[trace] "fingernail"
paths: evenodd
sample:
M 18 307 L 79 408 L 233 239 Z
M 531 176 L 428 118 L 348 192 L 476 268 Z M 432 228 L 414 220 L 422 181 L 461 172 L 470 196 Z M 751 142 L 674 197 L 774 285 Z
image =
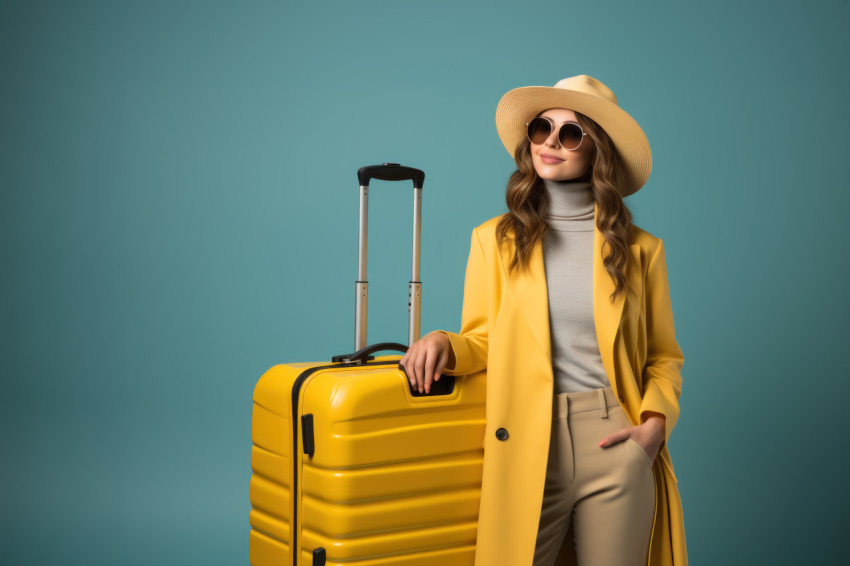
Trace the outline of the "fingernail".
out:
M 603 446 L 604 442 L 604 440 L 599 442 L 599 446 Z

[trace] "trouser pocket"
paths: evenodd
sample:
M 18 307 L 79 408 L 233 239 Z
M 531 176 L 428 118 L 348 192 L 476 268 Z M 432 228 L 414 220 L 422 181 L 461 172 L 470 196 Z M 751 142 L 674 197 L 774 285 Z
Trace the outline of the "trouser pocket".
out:
M 631 450 L 636 451 L 648 467 L 652 468 L 653 463 L 652 460 L 642 446 L 630 437 L 622 441 L 626 444 L 631 445 Z M 609 412 L 616 416 L 622 422 L 622 428 L 627 428 L 632 426 L 623 408 L 619 405 L 609 408 Z
M 653 463 L 648 454 L 641 446 L 641 445 L 631 438 L 628 438 L 624 441 L 627 443 L 633 445 L 634 449 L 640 454 L 645 461 L 647 465 L 651 468 Z

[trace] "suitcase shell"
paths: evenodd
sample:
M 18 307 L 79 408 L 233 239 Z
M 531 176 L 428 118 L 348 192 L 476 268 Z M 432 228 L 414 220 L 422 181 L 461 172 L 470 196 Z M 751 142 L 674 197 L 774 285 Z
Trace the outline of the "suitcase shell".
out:
M 481 489 L 485 419 L 485 371 L 457 378 L 443 375 L 426 394 L 415 391 L 398 362 L 403 355 L 369 356 L 374 352 L 391 349 L 406 352 L 407 346 L 390 342 L 366 346 L 368 283 L 366 276 L 366 245 L 368 210 L 368 183 L 371 178 L 393 181 L 413 179 L 414 193 L 412 278 L 409 284 L 409 345 L 419 339 L 421 283 L 419 279 L 420 211 L 424 173 L 417 169 L 386 163 L 360 169 L 359 265 L 355 289 L 355 353 L 333 357 L 330 362 L 287 363 L 274 366 L 263 374 L 253 392 L 249 547 L 250 563 L 255 566 L 473 566 Z
M 427 395 L 413 390 L 398 362 L 402 355 L 390 355 L 362 364 L 299 363 L 275 365 L 260 378 L 253 395 L 250 560 L 252 565 L 461 566 L 473 566 L 481 488 L 485 418 L 485 373 L 460 377 L 442 376 Z

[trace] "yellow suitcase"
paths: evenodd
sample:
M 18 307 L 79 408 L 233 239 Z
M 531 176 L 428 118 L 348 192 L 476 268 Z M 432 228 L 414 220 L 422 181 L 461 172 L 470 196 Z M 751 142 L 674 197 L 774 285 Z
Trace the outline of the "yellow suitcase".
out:
M 355 353 L 332 356 L 331 361 L 278 364 L 263 373 L 253 393 L 249 553 L 252 566 L 473 566 L 481 485 L 485 415 L 485 372 L 462 377 L 442 376 L 426 395 L 414 390 L 398 362 L 402 354 L 375 356 L 370 354 L 388 350 L 407 351 L 407 346 L 393 342 L 366 346 L 368 283 L 366 277 L 366 244 L 369 179 L 414 180 L 413 276 L 409 288 L 409 345 L 419 338 L 419 309 L 420 305 L 419 258 L 421 194 L 425 174 L 417 169 L 387 163 L 360 169 L 359 269 L 356 284 Z

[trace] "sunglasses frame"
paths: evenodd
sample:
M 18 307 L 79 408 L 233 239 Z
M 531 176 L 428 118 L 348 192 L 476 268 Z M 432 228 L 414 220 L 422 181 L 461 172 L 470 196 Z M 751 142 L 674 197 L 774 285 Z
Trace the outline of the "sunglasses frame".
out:
M 539 119 L 543 119 L 549 122 L 551 130 L 547 136 L 547 140 L 556 127 L 558 134 L 556 137 L 559 147 L 563 147 L 569 151 L 575 151 L 580 147 L 583 141 L 584 137 L 588 135 L 578 122 L 570 120 L 557 124 L 552 119 L 547 116 L 538 116 L 526 123 L 526 136 L 530 143 L 535 143 L 529 135 L 528 128 L 532 121 Z M 582 136 L 578 144 L 575 148 L 567 148 L 563 146 L 560 140 L 561 130 L 566 124 L 573 124 L 578 127 L 582 135 Z

